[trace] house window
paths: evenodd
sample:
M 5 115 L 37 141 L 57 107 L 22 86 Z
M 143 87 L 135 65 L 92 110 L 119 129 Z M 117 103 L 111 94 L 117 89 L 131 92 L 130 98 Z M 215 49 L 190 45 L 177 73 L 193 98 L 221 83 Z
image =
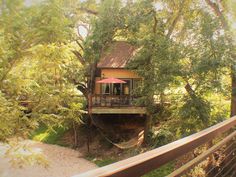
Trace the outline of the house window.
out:
M 131 85 L 131 80 L 123 80 L 127 83 L 122 84 L 122 91 L 123 95 L 130 95 Z
M 119 83 L 114 83 L 113 86 L 113 95 L 120 95 L 121 93 L 121 84 Z
M 110 94 L 110 84 L 102 84 L 102 94 Z

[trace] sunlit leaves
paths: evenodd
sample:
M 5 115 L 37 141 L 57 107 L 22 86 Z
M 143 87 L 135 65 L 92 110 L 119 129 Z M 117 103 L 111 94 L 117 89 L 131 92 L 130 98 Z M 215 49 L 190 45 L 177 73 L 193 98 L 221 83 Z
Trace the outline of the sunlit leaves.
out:
M 31 33 L 35 36 L 30 36 L 37 39 L 37 42 L 42 43 L 66 42 L 70 39 L 73 34 L 72 28 L 73 26 L 72 21 L 68 18 L 67 18 L 65 10 L 63 8 L 63 2 L 60 0 L 55 1 L 51 0 L 53 1 L 45 1 L 41 6 L 37 8 L 33 17 L 32 18 L 31 23 L 32 29 Z
M 145 104 L 153 115 L 157 111 L 153 99 L 160 98 L 162 106 L 169 101 L 171 108 L 168 114 L 162 113 L 158 120 L 162 120 L 166 118 L 178 118 L 187 124 L 181 124 L 183 132 L 197 131 L 205 126 L 210 122 L 215 122 L 209 118 L 225 114 L 225 109 L 216 111 L 214 105 L 210 103 L 210 95 L 214 94 L 218 96 L 229 95 L 228 88 L 229 82 L 226 78 L 229 73 L 229 68 L 231 64 L 230 52 L 233 47 L 225 39 L 226 33 L 222 28 L 218 19 L 199 1 L 184 0 L 174 1 L 159 0 L 154 2 L 150 0 L 129 2 L 111 0 L 97 1 L 92 0 L 81 2 L 73 0 L 68 3 L 64 0 L 46 0 L 29 7 L 24 6 L 23 1 L 17 0 L 12 1 L 7 0 L 5 5 L 1 1 L 0 23 L 0 81 L 1 99 L 4 104 L 0 107 L 6 118 L 2 129 L 6 129 L 7 122 L 18 120 L 29 123 L 27 116 L 52 126 L 70 122 L 82 123 L 81 118 L 84 100 L 80 97 L 81 93 L 76 90 L 76 84 L 86 82 L 87 66 L 97 62 L 101 57 L 102 52 L 108 48 L 111 42 L 118 40 L 126 41 L 133 44 L 138 50 L 129 67 L 143 77 L 141 102 Z M 82 39 L 78 36 L 76 27 L 80 23 L 89 27 L 88 38 Z M 72 51 L 77 51 L 84 60 L 85 66 L 81 64 Z M 15 128 L 13 123 L 13 127 L 9 126 L 9 131 L 6 136 L 14 134 Z M 229 3 L 230 17 L 235 15 L 230 7 L 234 3 Z M 186 84 L 191 86 L 191 95 L 185 88 Z M 223 2 L 221 7 L 226 7 L 227 3 Z M 174 96 L 176 92 L 180 96 Z M 164 99 L 169 97 L 171 101 Z M 11 118 L 13 112 L 15 117 Z
M 27 132 L 30 130 L 31 130 L 36 127 L 37 124 L 36 123 L 34 119 L 29 120 L 31 119 L 24 114 L 24 107 L 17 105 L 19 104 L 15 101 L 10 101 L 3 97 L 5 96 L 1 91 L 0 93 L 0 102 L 1 100 L 0 109 L 0 113 L 1 111 L 0 118 L 0 141 L 4 141 L 8 138 L 10 137 L 23 136 L 27 136 Z
M 42 122 L 51 127 L 60 125 L 74 121 L 78 122 L 83 112 L 78 108 L 83 109 L 83 100 L 76 88 L 75 84 L 83 80 L 82 66 L 75 56 L 72 51 L 78 49 L 72 41 L 74 33 L 74 27 L 73 20 L 68 13 L 69 8 L 65 8 L 65 2 L 61 0 L 49 0 L 27 7 L 24 6 L 23 1 L 13 1 L 3 1 L 8 4 L 1 4 L 3 10 L 0 16 L 1 25 L 0 30 L 0 68 L 1 110 L 0 140 L 5 140 L 10 137 L 19 133 L 19 135 L 26 134 L 39 123 Z M 68 110 L 77 109 L 73 114 L 65 114 L 60 111 L 61 107 Z M 81 106 L 69 106 L 77 103 Z

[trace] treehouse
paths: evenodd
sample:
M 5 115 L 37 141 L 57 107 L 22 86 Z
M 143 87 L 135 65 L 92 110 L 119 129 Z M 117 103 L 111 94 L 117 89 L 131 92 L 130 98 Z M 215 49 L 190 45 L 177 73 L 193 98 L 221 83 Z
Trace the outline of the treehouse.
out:
M 95 114 L 145 114 L 146 110 L 144 106 L 137 106 L 137 101 L 139 97 L 137 91 L 141 83 L 142 78 L 132 71 L 127 69 L 126 67 L 128 63 L 131 59 L 135 53 L 135 48 L 127 42 L 123 42 L 115 42 L 103 53 L 101 58 L 97 65 L 95 89 L 92 99 L 92 113 Z

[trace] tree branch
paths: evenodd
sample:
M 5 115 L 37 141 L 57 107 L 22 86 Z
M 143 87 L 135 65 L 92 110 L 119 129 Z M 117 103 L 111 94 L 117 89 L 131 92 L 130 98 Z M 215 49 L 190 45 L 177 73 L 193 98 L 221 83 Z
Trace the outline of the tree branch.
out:
M 82 92 L 85 97 L 88 98 L 88 89 L 84 84 L 80 83 L 78 83 L 77 89 Z
M 225 18 L 218 5 L 210 0 L 205 0 L 206 3 L 212 8 L 214 12 L 219 18 L 223 27 L 226 29 L 228 29 L 228 27 L 229 29 L 228 24 Z
M 79 52 L 74 50 L 75 51 L 72 51 L 74 54 L 79 60 L 82 65 L 85 65 L 85 60 Z
M 10 65 L 9 68 L 7 70 L 0 79 L 0 90 L 3 86 L 3 82 L 11 71 L 15 65 L 17 61 L 18 60 L 14 59 L 10 62 L 9 61 Z
M 84 46 L 83 48 L 82 43 L 81 45 L 77 39 L 76 42 L 84 52 Z
M 177 15 L 173 21 L 168 31 L 167 36 L 169 38 L 173 32 L 174 29 L 182 14 L 182 12 L 184 8 L 183 9 L 185 1 L 186 0 L 183 0 L 181 4 L 178 12 Z
M 155 14 L 154 16 L 154 20 L 153 33 L 156 33 L 157 23 L 157 19 Z
M 86 7 L 80 7 L 82 8 L 78 8 L 78 10 L 83 11 L 90 14 L 94 15 L 98 15 L 98 12 L 90 9 L 84 8 Z
M 185 88 L 188 94 L 192 97 L 196 95 L 194 90 L 193 90 L 191 85 L 190 85 L 188 81 L 187 80 L 187 85 L 186 83 Z

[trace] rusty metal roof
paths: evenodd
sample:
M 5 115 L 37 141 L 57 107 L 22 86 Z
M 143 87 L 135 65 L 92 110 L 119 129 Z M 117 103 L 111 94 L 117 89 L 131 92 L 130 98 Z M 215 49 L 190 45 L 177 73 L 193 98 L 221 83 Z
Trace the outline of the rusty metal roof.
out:
M 134 54 L 135 52 L 135 47 L 128 43 L 123 41 L 115 41 L 117 42 L 113 42 L 113 44 L 103 53 L 101 58 L 97 66 L 99 67 L 97 68 L 125 68 L 125 67 Z

